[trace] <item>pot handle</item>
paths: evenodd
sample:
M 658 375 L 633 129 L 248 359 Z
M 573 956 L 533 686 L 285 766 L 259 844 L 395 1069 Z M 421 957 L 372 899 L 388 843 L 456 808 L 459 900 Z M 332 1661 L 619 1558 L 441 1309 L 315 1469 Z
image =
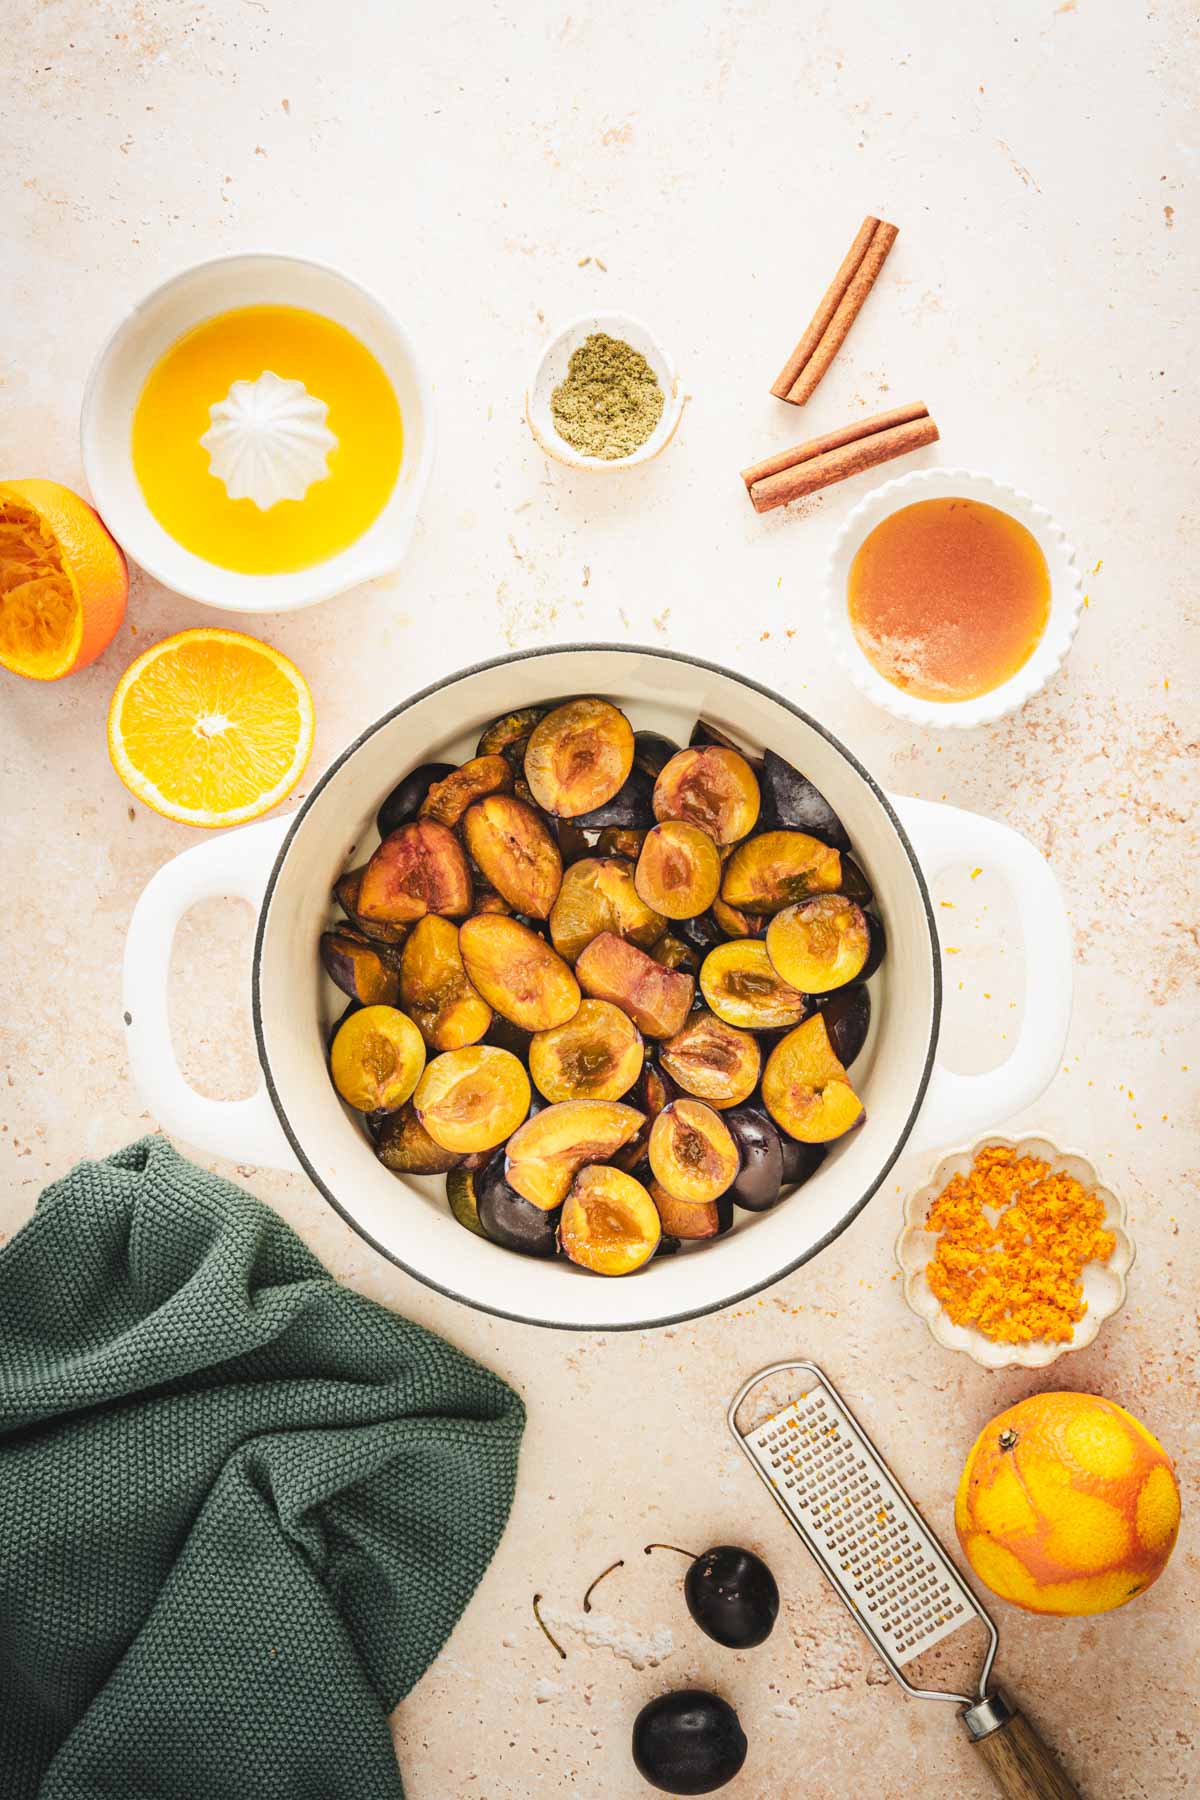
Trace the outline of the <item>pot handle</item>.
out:
M 174 1053 L 168 1007 L 168 983 L 173 940 L 181 919 L 196 901 L 217 895 L 244 898 L 260 910 L 270 873 L 291 820 L 286 816 L 212 836 L 181 853 L 157 871 L 142 892 L 129 922 L 124 957 L 123 998 L 127 1047 L 136 1086 L 150 1111 L 166 1132 L 200 1151 L 227 1160 L 298 1172 L 300 1167 L 280 1126 L 262 1078 L 251 1097 L 223 1102 L 201 1095 L 187 1083 Z
M 1071 1016 L 1073 984 L 1071 931 L 1062 892 L 1049 863 L 1026 837 L 1003 823 L 953 806 L 907 797 L 892 797 L 892 802 L 929 883 L 948 868 L 968 861 L 998 872 L 1011 891 L 1020 921 L 1025 962 L 1024 1007 L 1020 1032 L 1009 1058 L 996 1068 L 973 1077 L 956 1073 L 938 1061 L 910 1141 L 910 1148 L 925 1149 L 971 1140 L 1027 1107 L 1043 1093 L 1061 1067 Z

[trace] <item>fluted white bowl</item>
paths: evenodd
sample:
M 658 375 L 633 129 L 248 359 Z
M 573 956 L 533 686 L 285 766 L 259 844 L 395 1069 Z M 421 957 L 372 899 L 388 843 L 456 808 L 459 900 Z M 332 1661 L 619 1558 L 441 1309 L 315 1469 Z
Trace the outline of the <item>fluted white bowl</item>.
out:
M 945 1348 L 964 1352 L 983 1367 L 995 1370 L 1013 1367 L 1045 1369 L 1066 1352 L 1083 1348 L 1094 1341 L 1103 1323 L 1125 1303 L 1128 1272 L 1134 1260 L 1135 1248 L 1126 1226 L 1126 1210 L 1123 1200 L 1099 1178 L 1093 1164 L 1079 1152 L 1061 1150 L 1045 1138 L 1029 1136 L 1016 1140 L 993 1133 L 971 1146 L 950 1152 L 940 1158 L 927 1183 L 908 1197 L 904 1211 L 904 1225 L 895 1247 L 907 1302 L 916 1315 L 925 1321 L 935 1341 Z M 1087 1311 L 1075 1325 L 1072 1337 L 1063 1343 L 1041 1340 L 1023 1344 L 997 1343 L 977 1329 L 953 1323 L 928 1285 L 925 1272 L 936 1250 L 939 1235 L 924 1228 L 932 1204 L 953 1176 L 967 1173 L 980 1151 L 995 1144 L 1016 1149 L 1019 1155 L 1040 1158 L 1055 1172 L 1066 1173 L 1096 1195 L 1105 1206 L 1104 1226 L 1117 1240 L 1108 1263 L 1088 1262 L 1081 1275 Z
M 853 684 L 872 702 L 909 723 L 961 730 L 991 724 L 1015 712 L 1050 682 L 1064 661 L 1078 628 L 1082 607 L 1082 586 L 1074 548 L 1051 514 L 1025 494 L 981 472 L 947 467 L 916 471 L 875 488 L 850 512 L 832 548 L 825 577 L 826 626 L 836 659 Z M 869 533 L 894 512 L 921 501 L 965 496 L 1008 513 L 1031 532 L 1046 559 L 1051 585 L 1049 616 L 1041 639 L 1026 663 L 1007 680 L 987 693 L 965 700 L 941 702 L 915 696 L 894 685 L 878 672 L 860 646 L 851 625 L 847 600 L 849 572 L 855 555 Z

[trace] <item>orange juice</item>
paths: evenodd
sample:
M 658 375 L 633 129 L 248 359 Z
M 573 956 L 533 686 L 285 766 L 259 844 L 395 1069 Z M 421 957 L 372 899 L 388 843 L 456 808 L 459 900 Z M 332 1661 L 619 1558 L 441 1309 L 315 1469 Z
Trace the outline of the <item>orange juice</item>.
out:
M 383 510 L 400 472 L 404 429 L 395 391 L 379 362 L 351 332 L 326 317 L 295 307 L 262 304 L 215 315 L 186 333 L 166 351 L 147 378 L 133 415 L 133 466 L 147 504 L 160 525 L 183 547 L 219 567 L 250 574 L 289 573 L 316 565 L 341 552 L 363 534 Z
M 1024 665 L 1042 637 L 1049 615 L 1051 578 L 1040 545 L 1022 523 L 998 508 L 962 496 L 922 501 L 897 510 L 871 531 L 855 555 L 848 579 L 848 615 L 858 643 L 877 671 L 899 688 L 926 700 L 949 702 L 975 697 L 999 687 Z

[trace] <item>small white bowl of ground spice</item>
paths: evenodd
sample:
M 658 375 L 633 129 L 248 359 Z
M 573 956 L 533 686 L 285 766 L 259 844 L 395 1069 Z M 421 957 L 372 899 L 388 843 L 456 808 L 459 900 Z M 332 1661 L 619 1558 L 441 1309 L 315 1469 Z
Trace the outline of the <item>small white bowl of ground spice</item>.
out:
M 617 312 L 584 315 L 568 323 L 545 347 L 525 398 L 527 422 L 537 443 L 549 455 L 570 468 L 623 469 L 651 461 L 669 443 L 678 426 L 684 404 L 680 384 L 669 356 L 641 321 Z

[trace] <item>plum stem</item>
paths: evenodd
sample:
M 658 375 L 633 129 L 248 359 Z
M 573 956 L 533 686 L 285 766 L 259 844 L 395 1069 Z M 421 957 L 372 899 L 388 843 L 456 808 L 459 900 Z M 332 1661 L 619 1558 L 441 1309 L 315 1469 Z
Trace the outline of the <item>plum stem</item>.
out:
M 553 1635 L 542 1617 L 539 1608 L 543 1596 L 539 1593 L 533 1596 L 532 1606 L 534 1614 L 541 1630 L 547 1639 L 557 1652 L 561 1659 L 566 1660 L 566 1652 Z
M 610 1574 L 624 1565 L 624 1559 L 618 1559 L 595 1578 L 588 1588 L 583 1599 L 582 1608 L 585 1613 L 591 1613 L 591 1596 L 597 1586 Z
M 644 1554 L 649 1555 L 654 1549 L 663 1549 L 672 1551 L 686 1557 L 691 1561 L 699 1560 L 695 1554 L 675 1545 L 662 1543 L 652 1543 L 644 1546 Z

